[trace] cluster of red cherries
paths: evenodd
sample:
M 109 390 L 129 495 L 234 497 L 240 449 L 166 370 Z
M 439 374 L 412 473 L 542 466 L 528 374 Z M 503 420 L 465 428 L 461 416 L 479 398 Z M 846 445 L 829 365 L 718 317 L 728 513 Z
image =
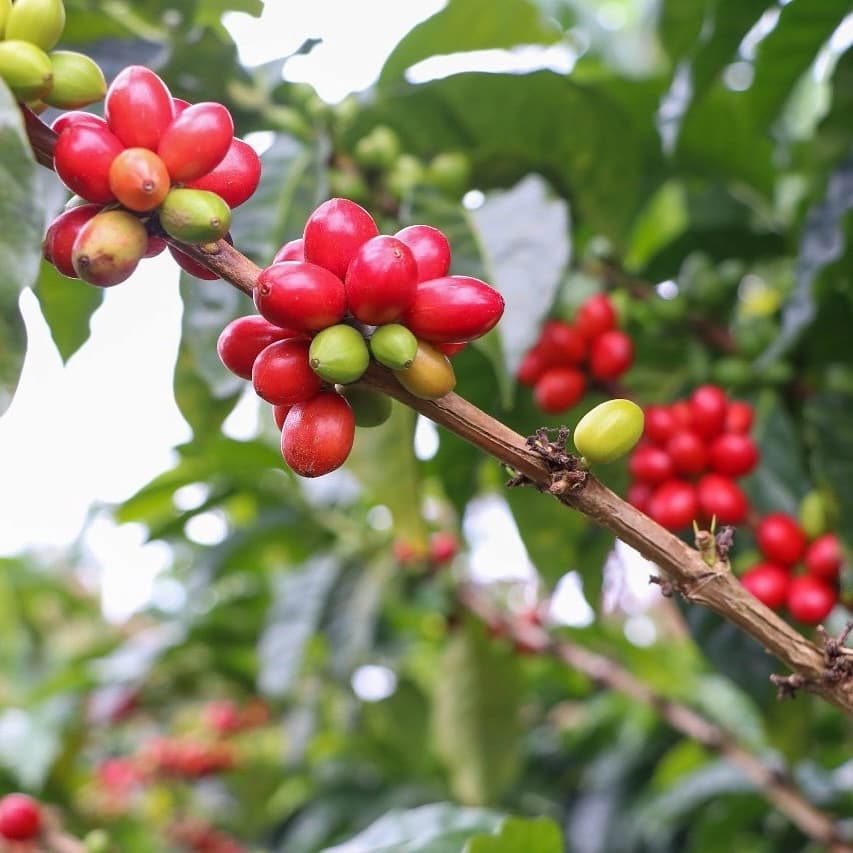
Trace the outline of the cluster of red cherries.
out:
M 429 537 L 426 552 L 407 539 L 399 538 L 393 542 L 392 551 L 397 563 L 401 566 L 416 566 L 425 564 L 430 569 L 437 570 L 451 562 L 459 551 L 459 541 L 456 535 L 450 531 L 440 530 L 432 533 Z
M 844 560 L 843 553 L 837 536 L 831 532 L 825 532 L 810 541 L 799 522 L 789 515 L 779 512 L 770 514 L 761 519 L 755 529 L 756 542 L 764 559 L 746 570 L 740 579 L 744 587 L 767 606 L 775 610 L 787 610 L 791 617 L 805 624 L 818 624 L 829 614 L 839 600 L 839 579 Z
M 373 360 L 390 369 L 404 388 L 417 397 L 436 400 L 453 390 L 456 378 L 448 356 L 493 328 L 503 314 L 504 302 L 500 294 L 485 282 L 469 276 L 449 275 L 452 248 L 442 231 L 427 225 L 412 225 L 392 235 L 382 235 L 370 213 L 350 199 L 334 198 L 321 204 L 307 219 L 302 238 L 286 243 L 258 277 L 252 297 L 259 314 L 236 318 L 221 332 L 217 347 L 222 363 L 233 373 L 252 382 L 256 394 L 273 406 L 276 422 L 281 429 L 281 451 L 286 464 L 301 477 L 316 477 L 333 471 L 345 462 L 353 445 L 355 426 L 376 426 L 390 415 L 390 401 L 386 396 L 355 386 Z
M 746 521 L 750 508 L 748 499 L 735 480 L 748 474 L 759 464 L 760 452 L 749 434 L 753 419 L 753 408 L 745 402 L 729 399 L 722 389 L 713 385 L 704 385 L 697 388 L 688 399 L 676 401 L 669 405 L 652 405 L 646 408 L 644 435 L 629 459 L 629 471 L 633 481 L 628 490 L 627 500 L 670 531 L 679 531 L 689 527 L 695 519 L 708 523 L 714 518 L 718 524 L 738 525 Z
M 62 113 L 51 126 L 57 135 L 53 165 L 58 176 L 76 195 L 48 228 L 43 245 L 44 257 L 64 275 L 106 288 L 128 279 L 142 259 L 159 254 L 166 246 L 162 233 L 184 243 L 205 244 L 227 236 L 232 209 L 249 199 L 260 181 L 261 162 L 253 148 L 235 136 L 233 121 L 227 107 L 215 102 L 190 103 L 172 96 L 164 81 L 154 72 L 140 65 L 123 68 L 106 91 L 103 118 L 81 110 Z M 217 277 L 178 249 L 169 245 L 169 250 L 181 267 L 201 278 Z
M 162 737 L 147 742 L 136 759 L 136 763 L 145 776 L 168 776 L 187 779 L 197 779 L 233 769 L 237 761 L 237 754 L 231 743 L 186 737 Z
M 609 382 L 620 378 L 633 364 L 634 350 L 631 338 L 617 327 L 618 317 L 611 300 L 604 294 L 595 294 L 582 303 L 572 323 L 558 319 L 550 319 L 543 324 L 537 342 L 525 355 L 520 364 L 516 375 L 519 382 L 532 387 L 535 402 L 542 411 L 551 414 L 558 414 L 569 409 L 581 400 L 591 382 Z

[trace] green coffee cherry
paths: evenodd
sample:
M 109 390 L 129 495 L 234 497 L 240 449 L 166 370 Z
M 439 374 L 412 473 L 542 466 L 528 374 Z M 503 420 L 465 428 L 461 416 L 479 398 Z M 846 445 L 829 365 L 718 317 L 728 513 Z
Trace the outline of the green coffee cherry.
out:
M 0 0 L 0 39 L 5 38 L 5 30 L 10 12 L 12 7 L 12 0 Z
M 9 40 L 20 40 L 32 43 L 45 51 L 50 51 L 59 40 L 65 27 L 66 15 L 63 0 L 15 0 L 6 23 L 5 38 Z
M 399 138 L 395 131 L 386 125 L 378 125 L 356 143 L 353 153 L 355 161 L 366 168 L 385 169 L 391 167 L 400 155 L 401 147 Z
M 340 169 L 331 169 L 328 175 L 329 189 L 332 196 L 343 198 L 358 202 L 367 202 L 370 197 L 370 190 L 364 178 L 360 172 Z
M 0 41 L 0 76 L 6 83 L 18 101 L 23 102 L 33 101 L 44 98 L 51 90 L 53 83 L 53 68 L 49 57 L 40 47 L 27 41 L 19 40 Z
M 160 224 L 169 235 L 183 242 L 195 244 L 203 244 L 213 242 L 224 237 L 230 227 L 231 217 L 231 210 L 221 197 L 215 193 L 199 189 L 177 188 L 170 191 L 159 209 Z
M 309 350 L 309 363 L 316 374 L 330 383 L 345 384 L 357 381 L 364 373 L 369 363 L 369 353 L 364 338 L 358 330 L 346 324 L 339 324 L 323 329 L 313 338 Z
M 406 196 L 419 185 L 423 183 L 425 172 L 424 166 L 419 159 L 409 154 L 402 154 L 391 167 L 386 178 L 388 188 L 398 198 Z
M 469 158 L 462 152 L 447 151 L 436 155 L 429 163 L 426 174 L 426 180 L 446 195 L 458 199 L 467 189 L 470 181 L 471 169 Z
M 345 396 L 353 411 L 356 425 L 360 427 L 377 427 L 387 421 L 391 414 L 392 408 L 392 399 L 385 394 L 367 388 L 355 387 L 350 387 L 345 390 Z
M 718 359 L 712 366 L 712 373 L 714 381 L 722 386 L 738 388 L 748 386 L 753 383 L 755 378 L 753 368 L 747 360 L 733 356 L 729 356 Z
M 377 328 L 370 339 L 370 350 L 374 358 L 380 363 L 393 370 L 404 370 L 410 367 L 418 351 L 418 341 L 414 334 L 406 327 L 400 324 L 387 324 Z
M 809 540 L 815 539 L 830 529 L 829 514 L 827 505 L 822 494 L 817 490 L 812 490 L 805 495 L 800 503 L 798 513 L 800 524 Z
M 86 55 L 73 51 L 54 51 L 49 55 L 53 68 L 53 88 L 44 98 L 45 102 L 51 106 L 67 110 L 78 109 L 100 100 L 105 96 L 107 87 L 103 72 L 97 63 Z
M 575 447 L 590 465 L 612 462 L 629 452 L 636 444 L 642 435 L 644 426 L 644 413 L 638 405 L 627 399 L 613 399 L 598 405 L 584 415 L 576 426 L 573 436 Z

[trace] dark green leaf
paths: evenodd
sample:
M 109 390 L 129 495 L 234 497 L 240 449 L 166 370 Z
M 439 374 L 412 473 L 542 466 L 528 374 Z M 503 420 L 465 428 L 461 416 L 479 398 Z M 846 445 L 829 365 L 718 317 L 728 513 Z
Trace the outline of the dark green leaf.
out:
M 658 28 L 662 43 L 673 64 L 686 55 L 694 48 L 699 39 L 703 23 L 712 6 L 711 0 L 696 0 L 696 2 L 686 3 L 675 0 L 665 0 L 661 5 L 660 18 Z

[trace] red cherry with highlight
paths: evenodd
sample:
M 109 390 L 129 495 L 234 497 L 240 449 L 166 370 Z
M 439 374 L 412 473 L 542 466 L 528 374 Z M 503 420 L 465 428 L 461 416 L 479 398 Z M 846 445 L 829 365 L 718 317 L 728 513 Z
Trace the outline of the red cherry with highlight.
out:
M 361 245 L 353 257 L 348 267 L 345 280 L 346 299 L 349 310 L 359 321 L 369 325 L 381 325 L 395 322 L 414 300 L 418 269 L 412 253 L 407 245 L 395 237 L 381 235 L 372 238 Z
M 773 563 L 758 563 L 746 571 L 740 578 L 742 585 L 754 596 L 768 607 L 774 610 L 778 610 L 786 603 L 792 578 L 790 574 L 786 568 Z
M 645 435 L 658 445 L 665 446 L 669 439 L 678 430 L 679 425 L 668 407 L 661 405 L 649 405 L 645 411 Z
M 836 589 L 821 579 L 810 575 L 803 575 L 792 578 L 788 592 L 787 604 L 788 610 L 793 618 L 805 624 L 818 624 L 827 617 L 837 603 L 838 595 Z
M 44 257 L 54 265 L 61 274 L 70 278 L 78 278 L 72 263 L 72 248 L 78 234 L 82 227 L 92 218 L 104 208 L 98 204 L 84 204 L 66 211 L 57 216 L 50 225 L 46 233 L 43 244 Z
M 287 261 L 274 264 L 261 271 L 254 289 L 254 302 L 259 312 L 271 322 L 283 327 L 309 331 L 318 331 L 338 323 L 346 313 L 346 298 L 344 284 L 339 278 L 325 268 L 309 262 Z
M 104 114 L 111 131 L 122 143 L 124 147 L 142 147 L 156 151 L 162 135 L 174 118 L 173 102 L 167 86 L 157 74 L 144 66 L 132 65 L 123 69 L 109 86 L 104 100 Z
M 222 330 L 217 342 L 217 352 L 225 367 L 241 378 L 251 380 L 254 361 L 262 350 L 275 341 L 296 337 L 305 337 L 302 333 L 275 325 L 258 315 L 249 315 L 234 319 Z
M 70 125 L 58 138 L 54 150 L 54 167 L 59 177 L 68 188 L 90 202 L 104 204 L 115 199 L 110 185 L 109 174 L 112 162 L 124 149 L 122 142 L 107 129 L 86 123 Z
M 290 405 L 308 400 L 321 390 L 321 380 L 310 366 L 309 355 L 310 341 L 306 339 L 289 338 L 271 343 L 258 354 L 254 361 L 252 372 L 252 383 L 256 393 L 263 399 L 275 405 Z
M 614 329 L 603 332 L 592 341 L 589 354 L 589 369 L 592 376 L 599 380 L 604 381 L 616 379 L 628 370 L 633 362 L 634 354 L 634 348 L 631 338 L 625 333 L 619 330 Z
M 735 433 L 748 433 L 751 429 L 754 417 L 754 411 L 752 406 L 744 401 L 729 401 L 724 426 L 726 432 Z
M 721 388 L 713 385 L 703 385 L 696 389 L 691 396 L 689 402 L 691 413 L 691 418 L 694 430 L 707 440 L 721 433 L 724 428 L 728 403 L 727 396 Z
M 110 130 L 104 119 L 92 113 L 80 110 L 72 110 L 60 114 L 51 124 L 51 128 L 58 135 L 68 128 L 81 124 L 87 124 L 102 130 Z
M 10 793 L 0 799 L 0 838 L 4 838 L 10 841 L 27 841 L 36 837 L 40 833 L 42 819 L 40 806 L 36 800 L 22 793 Z
M 711 467 L 718 472 L 733 477 L 743 476 L 751 472 L 757 464 L 759 459 L 759 450 L 748 435 L 740 433 L 724 433 L 714 438 L 710 446 L 708 452 Z
M 546 370 L 537 381 L 534 387 L 534 399 L 539 408 L 543 411 L 550 414 L 559 414 L 569 409 L 582 399 L 586 389 L 586 380 L 584 374 L 576 368 L 570 367 L 553 367 Z
M 679 480 L 670 480 L 663 483 L 656 488 L 648 502 L 647 514 L 665 528 L 672 531 L 676 531 L 688 526 L 698 516 L 698 506 L 696 492 L 692 484 Z
M 554 319 L 545 322 L 541 330 L 537 348 L 549 363 L 555 365 L 576 365 L 581 363 L 586 356 L 587 344 L 585 339 L 574 326 L 562 320 Z
M 746 496 L 733 480 L 721 474 L 711 473 L 703 476 L 698 482 L 696 487 L 698 503 L 703 517 L 708 520 L 715 518 L 718 524 L 727 524 L 736 525 L 745 521 L 749 511 L 749 502 Z
M 380 233 L 371 215 L 363 207 L 348 199 L 334 198 L 325 202 L 315 209 L 306 222 L 303 236 L 305 260 L 324 268 L 343 280 L 350 262 L 362 244 Z
M 239 138 L 233 138 L 224 157 L 211 171 L 199 178 L 186 183 L 187 187 L 214 192 L 222 198 L 231 209 L 235 208 L 247 201 L 254 193 L 260 182 L 262 167 L 260 158 L 252 147 Z
M 516 376 L 517 380 L 522 384 L 532 387 L 550 365 L 543 352 L 538 346 L 534 346 L 525 353 L 517 369 Z
M 278 251 L 274 257 L 273 263 L 277 263 L 285 261 L 304 261 L 304 243 L 303 238 L 298 238 L 286 242 Z
M 825 533 L 814 540 L 808 545 L 803 559 L 809 573 L 814 576 L 831 582 L 837 580 L 843 561 L 843 555 L 838 537 L 833 533 Z
M 272 408 L 274 420 L 276 425 L 279 430 L 282 430 L 284 422 L 288 413 L 292 407 L 292 405 L 274 405 Z
M 355 420 L 353 412 L 345 398 L 333 391 L 322 391 L 309 400 L 294 405 L 288 413 L 282 430 L 281 449 L 284 460 L 294 472 L 304 477 L 317 477 L 335 470 L 345 462 L 352 448 L 355 432 Z
M 439 229 L 426 225 L 413 225 L 404 228 L 397 232 L 394 236 L 409 247 L 417 265 L 417 278 L 419 282 L 446 276 L 449 272 L 451 261 L 451 248 L 446 236 Z
M 617 318 L 616 312 L 611 301 L 606 294 L 595 294 L 587 299 L 580 307 L 575 318 L 575 326 L 583 337 L 589 341 L 610 330 L 616 326 Z
M 691 430 L 680 429 L 671 436 L 666 445 L 666 452 L 670 457 L 675 468 L 679 473 L 689 475 L 698 474 L 705 470 L 707 459 L 706 446 L 701 437 Z
M 793 517 L 784 513 L 778 512 L 769 514 L 759 521 L 755 534 L 758 546 L 761 551 L 769 560 L 786 565 L 793 565 L 801 559 L 805 551 L 807 543 L 806 537 L 799 524 Z
M 212 171 L 225 157 L 232 143 L 234 127 L 231 115 L 227 108 L 217 102 L 199 102 L 188 107 L 164 129 L 158 143 L 157 152 L 174 181 L 185 182 L 197 180 Z
M 671 457 L 663 449 L 650 445 L 643 445 L 636 448 L 629 461 L 629 471 L 634 479 L 645 483 L 654 484 L 663 482 L 672 478 L 675 474 Z

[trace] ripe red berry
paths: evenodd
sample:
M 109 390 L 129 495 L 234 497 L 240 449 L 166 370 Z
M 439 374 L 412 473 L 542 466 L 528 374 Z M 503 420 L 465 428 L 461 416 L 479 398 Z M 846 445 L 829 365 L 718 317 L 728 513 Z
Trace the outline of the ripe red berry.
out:
M 282 455 L 285 461 L 294 472 L 304 477 L 317 477 L 333 471 L 342 465 L 350 453 L 354 439 L 355 421 L 352 410 L 344 397 L 333 391 L 322 391 L 309 400 L 294 405 L 286 417 L 282 431 L 281 444 Z
M 680 429 L 671 436 L 666 445 L 666 451 L 672 460 L 673 466 L 677 472 L 688 475 L 698 474 L 705 470 L 707 458 L 705 442 L 695 432 L 685 429 Z
M 318 331 L 338 323 L 346 313 L 346 295 L 343 281 L 325 268 L 309 262 L 289 261 L 274 264 L 261 271 L 254 289 L 254 302 L 259 312 L 271 322 L 286 328 L 292 328 L 307 331 Z
M 115 200 L 109 181 L 110 167 L 113 161 L 124 149 L 122 142 L 109 130 L 86 123 L 79 123 L 68 128 L 58 137 L 54 151 L 54 166 L 58 176 L 68 188 L 90 202 L 102 204 Z
M 734 477 L 744 476 L 754 469 L 759 459 L 759 450 L 748 435 L 740 433 L 724 433 L 714 438 L 708 452 L 711 467 L 719 473 Z
M 199 178 L 186 183 L 187 187 L 215 192 L 232 209 L 242 204 L 252 196 L 259 184 L 262 168 L 260 157 L 250 145 L 238 138 L 233 138 L 224 157 L 211 171 Z M 303 257 L 293 258 L 302 261 Z
M 202 716 L 204 724 L 218 734 L 227 734 L 239 731 L 242 726 L 242 720 L 239 710 L 233 701 L 225 699 L 210 702 L 204 709 Z
M 161 237 L 148 234 L 148 246 L 143 258 L 149 258 L 154 257 L 160 254 L 167 248 L 167 242 Z
M 376 223 L 366 210 L 351 200 L 340 198 L 332 198 L 315 209 L 306 222 L 304 232 L 304 245 L 305 259 L 326 269 L 343 280 L 350 262 L 361 245 L 379 233 Z
M 756 530 L 756 539 L 759 548 L 767 559 L 786 565 L 793 565 L 801 559 L 806 548 L 806 536 L 795 519 L 785 513 L 777 512 L 765 516 L 759 523 Z
M 543 411 L 550 414 L 558 414 L 569 409 L 582 399 L 586 389 L 586 380 L 584 374 L 576 368 L 570 367 L 553 367 L 546 370 L 539 378 L 534 387 L 534 399 L 539 408 Z
M 581 363 L 586 356 L 587 344 L 583 337 L 573 325 L 561 320 L 552 319 L 545 322 L 540 333 L 539 340 L 536 347 L 550 365 L 576 365 Z
M 651 496 L 655 488 L 651 484 L 643 482 L 634 482 L 629 486 L 627 491 L 626 500 L 635 507 L 642 512 L 648 512 L 648 507 Z
M 697 497 L 702 516 L 708 520 L 715 518 L 718 524 L 729 524 L 736 525 L 745 521 L 749 511 L 749 502 L 746 496 L 733 480 L 721 474 L 711 473 L 701 477 L 696 486 Z
M 321 380 L 311 368 L 309 360 L 309 351 L 310 341 L 306 339 L 291 338 L 271 343 L 261 351 L 255 359 L 252 371 L 252 382 L 257 395 L 273 405 L 287 405 L 307 401 L 321 390 Z
M 661 405 L 649 405 L 645 411 L 645 434 L 656 444 L 664 446 L 679 427 L 674 416 L 668 407 Z
M 41 826 L 41 810 L 36 800 L 22 793 L 11 793 L 0 799 L 0 837 L 13 841 L 26 841 L 35 838 L 39 833 Z
M 139 212 L 149 211 L 160 205 L 168 193 L 171 185 L 170 177 L 162 160 L 153 152 L 145 148 L 125 148 L 112 161 L 108 175 L 110 189 L 117 200 L 128 209 Z
M 286 418 L 287 414 L 292 407 L 292 405 L 276 405 L 272 407 L 273 409 L 273 414 L 276 425 L 279 430 L 283 428 L 284 421 Z
M 74 110 L 61 113 L 52 123 L 51 127 L 57 135 L 61 134 L 65 129 L 78 124 L 88 124 L 105 130 L 109 129 L 105 120 L 101 117 L 85 111 L 79 110 Z
M 183 270 L 197 278 L 203 280 L 215 280 L 219 278 L 218 274 L 212 271 L 174 246 L 169 245 L 168 249 L 174 260 Z
M 788 591 L 787 606 L 792 617 L 805 624 L 817 624 L 827 617 L 838 600 L 838 594 L 836 590 L 822 579 L 807 575 L 803 575 L 792 578 Z
M 786 568 L 773 563 L 766 562 L 757 564 L 746 571 L 740 578 L 742 584 L 750 593 L 771 609 L 778 610 L 786 603 L 791 579 L 790 574 Z
M 587 299 L 580 307 L 575 318 L 575 326 L 583 337 L 588 341 L 593 339 L 616 326 L 617 316 L 612 303 L 606 294 L 595 294 Z
M 275 325 L 258 315 L 249 315 L 234 319 L 222 330 L 217 342 L 217 352 L 224 366 L 241 378 L 251 380 L 253 364 L 259 353 L 270 344 L 276 341 L 297 337 L 305 337 L 302 333 Z
M 285 261 L 304 261 L 304 241 L 302 237 L 286 242 L 278 251 L 274 257 L 273 263 L 277 263 Z
M 538 346 L 535 346 L 525 353 L 519 365 L 516 373 L 516 377 L 520 383 L 529 386 L 533 386 L 543 373 L 550 366 L 543 353 Z
M 814 540 L 808 545 L 803 559 L 809 573 L 814 576 L 831 582 L 837 580 L 843 561 L 843 556 L 839 540 L 834 533 L 825 533 Z
M 417 281 L 423 281 L 446 276 L 449 272 L 451 261 L 451 247 L 445 235 L 439 229 L 426 225 L 412 225 L 398 231 L 394 236 L 410 248 L 417 265 Z
M 463 342 L 438 342 L 434 343 L 434 347 L 440 352 L 450 357 L 454 356 L 468 346 L 469 342 L 465 341 Z
M 381 325 L 396 322 L 414 299 L 418 273 L 417 264 L 409 247 L 394 236 L 381 235 L 369 239 L 358 248 L 347 269 L 345 281 L 346 298 L 349 311 L 360 321 L 369 325 Z
M 143 147 L 156 152 L 162 134 L 174 118 L 173 101 L 164 81 L 154 72 L 144 66 L 134 65 L 123 69 L 109 86 L 104 100 L 104 112 L 111 131 L 127 147 Z
M 679 427 L 688 428 L 692 428 L 692 410 L 688 400 L 677 400 L 670 405 L 669 410 L 674 420 Z
M 187 101 L 180 98 L 174 97 L 172 98 L 173 108 L 173 113 L 175 118 L 182 114 L 191 104 Z
M 597 379 L 603 381 L 616 379 L 629 369 L 633 362 L 634 350 L 631 338 L 625 333 L 619 330 L 613 329 L 602 333 L 592 341 L 589 354 L 589 371 Z
M 668 530 L 677 531 L 689 525 L 698 516 L 698 508 L 696 492 L 692 484 L 679 480 L 670 480 L 663 483 L 656 488 L 648 502 L 648 515 Z
M 431 562 L 437 566 L 443 565 L 453 559 L 459 548 L 459 544 L 455 535 L 446 531 L 438 531 L 430 536 L 428 557 Z
M 655 446 L 646 444 L 636 448 L 629 461 L 629 471 L 634 479 L 645 483 L 654 484 L 663 482 L 672 478 L 675 472 L 671 458 L 667 452 Z
M 703 385 L 696 389 L 691 396 L 689 402 L 693 427 L 703 438 L 710 439 L 722 432 L 725 423 L 728 401 L 725 392 L 719 387 L 712 385 Z
M 188 107 L 165 128 L 158 143 L 157 151 L 173 180 L 181 182 L 194 181 L 211 172 L 225 157 L 232 143 L 234 127 L 230 112 L 221 104 L 214 102 L 199 102 Z
M 46 233 L 43 244 L 43 250 L 45 258 L 54 265 L 59 272 L 70 278 L 78 278 L 72 263 L 72 248 L 78 234 L 82 227 L 92 218 L 102 210 L 102 206 L 97 204 L 85 204 L 68 210 L 62 213 L 53 220 Z
M 752 406 L 746 402 L 733 400 L 729 401 L 725 420 L 725 431 L 732 433 L 748 433 L 753 423 L 754 413 Z

